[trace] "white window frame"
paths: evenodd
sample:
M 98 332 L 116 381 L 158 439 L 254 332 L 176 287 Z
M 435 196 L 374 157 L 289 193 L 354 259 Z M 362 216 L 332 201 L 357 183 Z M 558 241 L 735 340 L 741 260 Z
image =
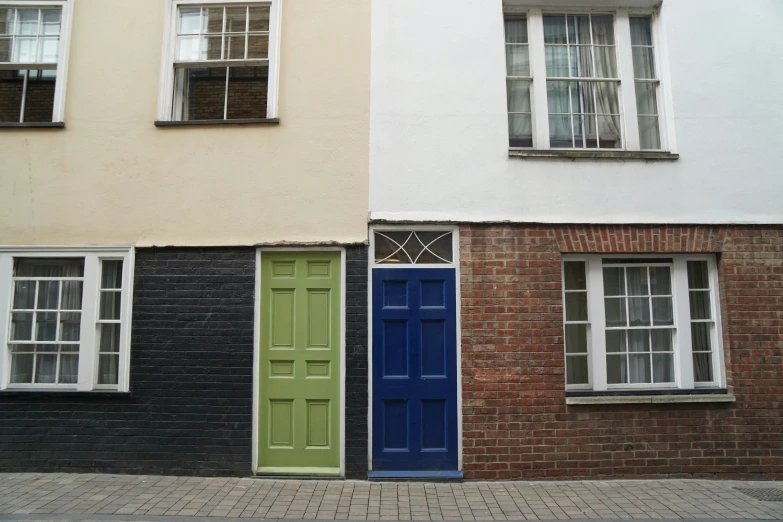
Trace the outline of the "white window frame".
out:
M 89 247 L 70 247 L 0 246 L 0 335 L 2 339 L 0 346 L 0 390 L 39 391 L 112 391 L 125 392 L 129 391 L 130 340 L 135 250 L 131 246 Z M 84 277 L 81 316 L 78 380 L 76 384 L 10 384 L 11 357 L 8 342 L 10 327 L 10 311 L 12 305 L 14 258 L 84 258 Z M 97 336 L 99 324 L 99 305 L 101 262 L 108 260 L 123 260 L 121 309 L 120 350 L 117 385 L 98 385 L 99 340 Z
M 61 17 L 60 40 L 57 60 L 56 64 L 45 64 L 31 63 L 19 64 L 18 69 L 51 69 L 52 65 L 56 66 L 55 91 L 52 119 L 52 123 L 64 123 L 64 112 L 71 33 L 73 12 L 73 0 L 0 0 L 0 7 L 7 8 L 11 7 L 20 8 L 38 8 L 57 7 L 61 8 Z
M 725 388 L 726 381 L 717 261 L 714 255 L 694 254 L 617 254 L 563 255 L 561 266 L 564 341 L 565 337 L 565 262 L 585 262 L 588 316 L 587 320 L 588 384 L 566 384 L 566 391 L 634 391 L 678 389 L 687 390 L 710 388 Z M 674 383 L 607 384 L 607 378 L 605 333 L 606 329 L 603 284 L 603 259 L 672 259 L 672 286 L 674 322 Z M 695 383 L 693 370 L 690 308 L 687 266 L 688 261 L 706 261 L 708 265 L 710 289 L 710 309 L 715 326 L 711 333 L 713 381 Z M 564 344 L 564 363 L 567 358 Z
M 533 149 L 522 147 L 509 147 L 513 150 L 594 151 L 607 151 L 662 152 L 677 153 L 674 128 L 668 54 L 663 26 L 659 9 L 634 9 L 626 7 L 595 7 L 589 8 L 527 7 L 513 6 L 504 6 L 504 16 L 525 16 L 528 24 L 528 42 L 530 69 L 530 89 L 532 117 Z M 620 82 L 618 103 L 621 109 L 621 138 L 623 147 L 618 149 L 550 148 L 549 115 L 547 100 L 547 78 L 545 57 L 543 16 L 551 14 L 566 14 L 611 14 L 614 19 L 614 32 L 618 72 Z M 651 16 L 655 66 L 659 84 L 657 100 L 660 141 L 661 149 L 642 149 L 639 135 L 630 27 L 631 16 Z
M 172 105 L 174 98 L 174 63 L 176 55 L 176 46 L 178 14 L 178 9 L 182 7 L 247 5 L 256 4 L 270 6 L 268 64 L 267 106 L 266 115 L 267 120 L 278 118 L 278 102 L 281 22 L 282 6 L 282 0 L 167 0 L 165 20 L 160 81 L 160 86 L 157 121 L 174 121 Z M 225 64 L 231 62 L 215 62 Z

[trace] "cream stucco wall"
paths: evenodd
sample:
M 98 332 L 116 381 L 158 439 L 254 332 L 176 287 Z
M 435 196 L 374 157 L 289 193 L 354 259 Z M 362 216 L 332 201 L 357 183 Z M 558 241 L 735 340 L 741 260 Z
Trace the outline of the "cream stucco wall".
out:
M 0 244 L 244 245 L 281 242 L 364 242 L 368 209 L 370 1 L 283 0 L 278 126 L 155 127 L 166 0 L 75 0 L 63 130 L 0 130 Z

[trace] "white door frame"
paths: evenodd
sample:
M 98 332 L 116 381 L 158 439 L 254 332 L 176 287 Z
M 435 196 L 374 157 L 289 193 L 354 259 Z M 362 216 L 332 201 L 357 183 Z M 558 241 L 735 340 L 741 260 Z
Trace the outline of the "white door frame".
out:
M 463 435 L 462 412 L 461 331 L 461 284 L 459 254 L 459 225 L 369 225 L 368 277 L 368 470 L 372 472 L 373 436 L 373 412 L 372 408 L 373 400 L 373 300 L 373 268 L 407 268 L 438 269 L 455 268 L 456 314 L 456 324 L 457 396 L 458 462 L 458 472 L 463 470 Z M 453 259 L 451 264 L 404 264 L 396 265 L 375 263 L 375 241 L 374 232 L 379 231 L 435 231 L 452 232 L 452 241 Z
M 345 343 L 346 305 L 346 251 L 344 247 L 325 246 L 301 247 L 279 247 L 270 246 L 257 248 L 256 253 L 254 311 L 253 389 L 252 432 L 251 470 L 254 475 L 258 475 L 259 463 L 259 453 L 258 442 L 259 438 L 260 374 L 260 345 L 261 329 L 260 324 L 261 302 L 261 264 L 263 252 L 340 252 L 341 287 L 340 292 L 341 305 L 340 310 L 340 367 L 341 371 L 340 388 L 340 466 L 339 477 L 345 477 L 345 410 L 346 348 Z

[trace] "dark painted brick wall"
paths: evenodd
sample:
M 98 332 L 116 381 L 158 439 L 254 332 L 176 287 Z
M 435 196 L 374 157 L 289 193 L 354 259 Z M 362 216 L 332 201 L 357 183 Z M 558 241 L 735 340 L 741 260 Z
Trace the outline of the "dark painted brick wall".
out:
M 346 445 L 346 477 L 360 479 L 367 477 L 368 433 L 367 419 L 368 411 L 368 350 L 367 289 L 368 251 L 366 246 L 347 248 L 346 287 Z
M 93 471 L 123 473 L 158 473 L 189 475 L 249 475 L 251 471 L 253 326 L 254 322 L 255 248 L 162 248 L 136 251 L 131 367 L 131 397 L 106 398 L 83 396 L 0 395 L 0 471 Z M 346 446 L 348 474 L 353 477 L 366 476 L 367 430 L 367 385 L 366 246 L 347 249 L 347 422 Z

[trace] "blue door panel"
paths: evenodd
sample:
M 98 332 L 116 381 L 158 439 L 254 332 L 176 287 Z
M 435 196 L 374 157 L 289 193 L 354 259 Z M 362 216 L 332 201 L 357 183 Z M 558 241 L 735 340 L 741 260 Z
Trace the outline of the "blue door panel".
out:
M 456 306 L 455 269 L 373 269 L 373 471 L 429 471 L 458 470 Z

